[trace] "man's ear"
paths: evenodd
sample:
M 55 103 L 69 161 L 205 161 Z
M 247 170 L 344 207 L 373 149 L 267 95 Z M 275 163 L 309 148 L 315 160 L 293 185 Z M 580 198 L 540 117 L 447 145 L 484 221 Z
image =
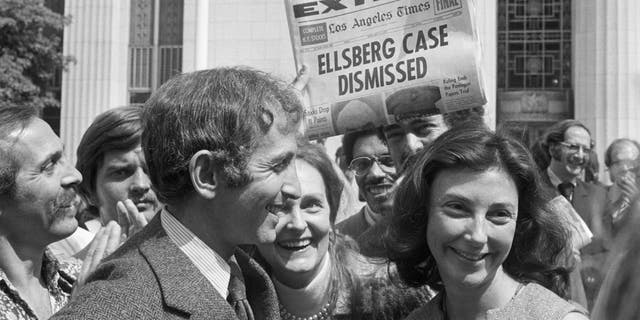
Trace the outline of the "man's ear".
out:
M 189 173 L 191 181 L 195 191 L 202 197 L 206 199 L 212 199 L 215 197 L 218 185 L 221 182 L 218 169 L 214 163 L 211 152 L 207 150 L 200 150 L 192 156 L 189 165 Z

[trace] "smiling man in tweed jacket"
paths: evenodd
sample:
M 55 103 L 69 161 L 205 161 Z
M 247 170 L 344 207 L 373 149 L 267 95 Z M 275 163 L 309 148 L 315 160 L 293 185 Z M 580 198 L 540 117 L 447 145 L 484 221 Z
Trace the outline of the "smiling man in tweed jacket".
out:
M 236 68 L 221 68 L 180 75 L 166 83 L 146 102 L 143 120 L 142 146 L 148 165 L 149 175 L 159 198 L 166 205 L 147 227 L 130 239 L 99 266 L 73 300 L 52 319 L 60 319 L 279 319 L 277 297 L 268 276 L 258 264 L 236 246 L 246 244 L 268 243 L 275 241 L 276 212 L 288 198 L 298 198 L 301 193 L 292 161 L 296 151 L 297 128 L 301 119 L 301 106 L 297 98 L 286 85 L 260 72 Z

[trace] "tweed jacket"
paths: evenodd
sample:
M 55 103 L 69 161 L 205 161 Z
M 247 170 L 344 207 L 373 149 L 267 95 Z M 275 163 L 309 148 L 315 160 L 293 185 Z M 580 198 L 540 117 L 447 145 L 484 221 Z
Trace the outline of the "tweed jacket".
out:
M 170 239 L 162 227 L 159 214 L 141 231 L 132 237 L 110 256 L 101 263 L 70 303 L 51 318 L 56 320 L 65 319 L 225 319 L 231 320 L 237 319 L 235 312 L 225 298 L 220 295 L 189 259 Z M 256 319 L 280 319 L 276 293 L 269 277 L 259 264 L 239 248 L 234 254 L 243 273 L 248 299 Z

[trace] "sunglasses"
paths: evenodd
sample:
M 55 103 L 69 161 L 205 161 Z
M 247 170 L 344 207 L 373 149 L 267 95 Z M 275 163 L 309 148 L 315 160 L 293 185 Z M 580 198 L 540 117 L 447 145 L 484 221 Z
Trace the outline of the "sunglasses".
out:
M 349 168 L 354 171 L 355 175 L 360 176 L 366 175 L 372 166 L 375 161 L 383 171 L 393 173 L 395 172 L 394 162 L 390 155 L 383 155 L 378 157 L 374 156 L 369 157 L 365 156 L 354 158 L 350 163 Z

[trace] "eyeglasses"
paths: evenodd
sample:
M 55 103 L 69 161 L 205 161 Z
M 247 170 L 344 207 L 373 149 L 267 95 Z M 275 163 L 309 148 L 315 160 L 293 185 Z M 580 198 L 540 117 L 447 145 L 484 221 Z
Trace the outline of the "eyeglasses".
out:
M 569 149 L 570 152 L 575 153 L 576 153 L 582 150 L 585 153 L 590 153 L 592 148 L 591 146 L 588 147 L 583 145 L 577 144 L 573 144 L 561 141 L 561 142 L 558 143 Z
M 372 166 L 374 162 L 378 163 L 378 164 L 383 171 L 392 173 L 395 172 L 394 162 L 390 155 L 383 155 L 378 157 L 374 156 L 369 157 L 365 156 L 354 158 L 350 163 L 349 168 L 354 171 L 355 175 L 360 176 L 366 175 L 369 170 Z

